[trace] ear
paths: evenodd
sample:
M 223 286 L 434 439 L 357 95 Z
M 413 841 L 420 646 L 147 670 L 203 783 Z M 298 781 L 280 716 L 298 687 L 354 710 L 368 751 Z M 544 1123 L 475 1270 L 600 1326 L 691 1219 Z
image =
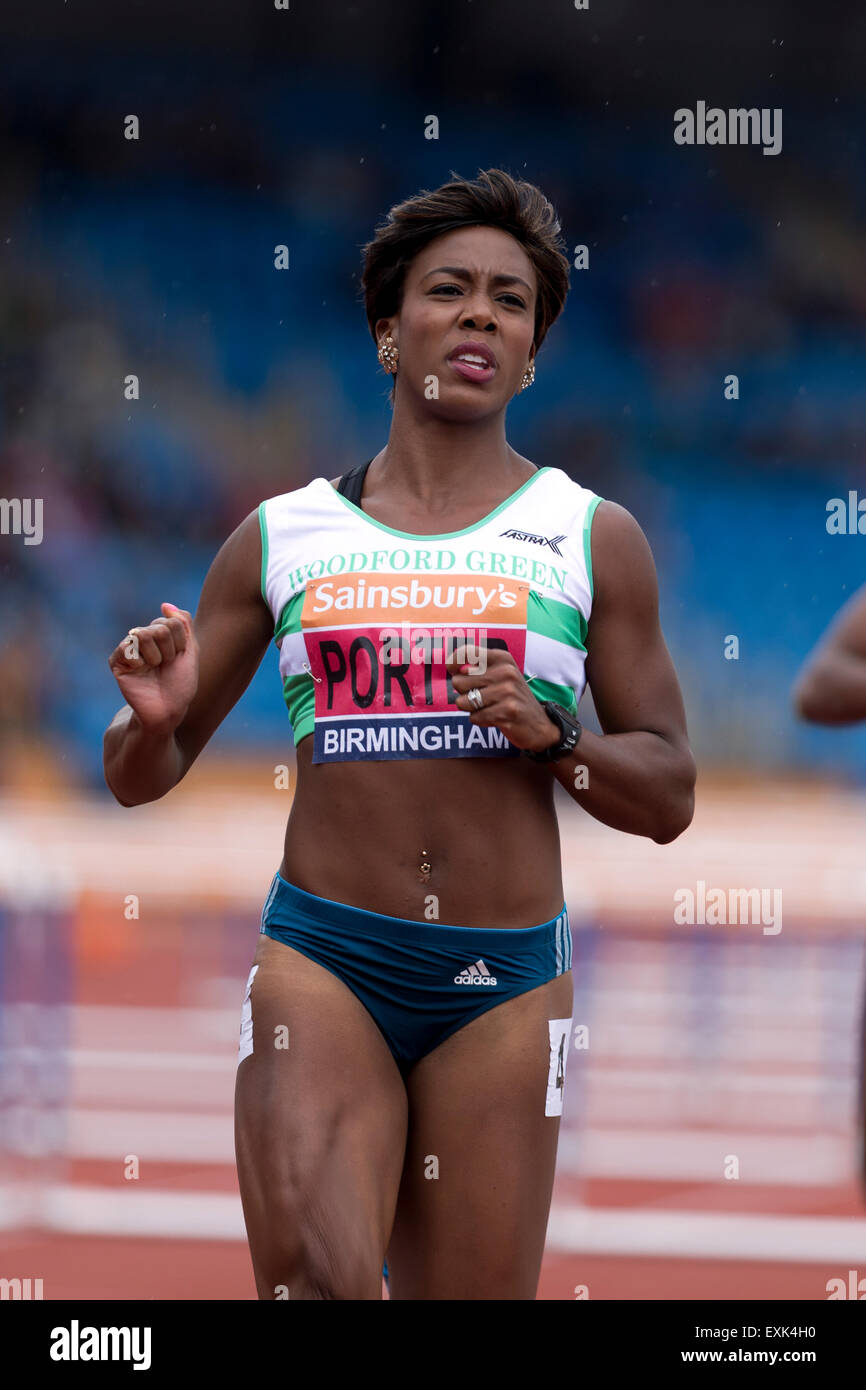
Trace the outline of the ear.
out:
M 396 346 L 397 344 L 397 339 L 394 332 L 395 319 L 391 318 L 382 318 L 377 320 L 374 327 L 377 345 L 383 338 L 389 332 Z

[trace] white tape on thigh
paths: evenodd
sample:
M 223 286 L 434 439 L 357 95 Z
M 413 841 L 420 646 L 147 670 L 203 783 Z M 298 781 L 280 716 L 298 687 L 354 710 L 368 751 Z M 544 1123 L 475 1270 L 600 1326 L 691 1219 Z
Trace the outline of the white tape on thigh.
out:
M 564 1086 L 570 1035 L 573 1018 L 549 1020 L 549 1037 L 550 1049 L 548 1078 L 545 1109 L 545 1115 L 552 1116 L 562 1115 Z
M 242 1009 L 239 1046 L 237 1064 L 253 1052 L 253 1033 L 251 995 L 251 991 L 253 980 L 258 969 L 258 965 L 254 965 L 251 969 L 248 979 Z

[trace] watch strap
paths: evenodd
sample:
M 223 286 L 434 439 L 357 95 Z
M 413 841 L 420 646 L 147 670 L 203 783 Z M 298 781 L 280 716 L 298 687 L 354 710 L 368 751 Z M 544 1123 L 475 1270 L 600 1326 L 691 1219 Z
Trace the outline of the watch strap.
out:
M 582 732 L 582 725 L 560 705 L 553 701 L 543 701 L 542 705 L 548 715 L 560 730 L 560 740 L 541 752 L 523 750 L 526 756 L 537 762 L 552 762 L 568 755 L 576 747 Z

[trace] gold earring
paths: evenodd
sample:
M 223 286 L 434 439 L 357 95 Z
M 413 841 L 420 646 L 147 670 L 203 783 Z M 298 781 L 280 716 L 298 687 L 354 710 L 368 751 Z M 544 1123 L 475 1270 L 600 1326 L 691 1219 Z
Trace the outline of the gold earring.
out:
M 378 359 L 389 373 L 396 374 L 399 355 L 399 351 L 393 341 L 390 334 L 386 334 L 379 344 L 378 351 Z
M 523 375 L 519 390 L 521 391 L 532 384 L 535 378 L 535 371 L 534 360 L 531 360 Z

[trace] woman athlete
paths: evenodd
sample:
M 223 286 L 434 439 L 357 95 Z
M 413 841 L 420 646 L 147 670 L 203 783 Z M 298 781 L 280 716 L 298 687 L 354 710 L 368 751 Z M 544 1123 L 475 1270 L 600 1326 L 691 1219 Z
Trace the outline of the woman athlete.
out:
M 396 205 L 364 250 L 363 288 L 370 331 L 393 381 L 389 441 L 367 465 L 266 500 L 228 537 L 206 576 L 195 618 L 171 605 L 116 646 L 109 663 L 126 702 L 105 735 L 105 780 L 122 806 L 154 801 L 179 783 L 248 684 L 273 639 L 297 747 L 297 782 L 280 866 L 266 900 L 243 1012 L 236 1090 L 236 1155 L 259 1298 L 380 1300 L 386 1254 L 391 1299 L 534 1299 L 552 1190 L 572 1008 L 571 944 L 564 907 L 554 781 L 598 821 L 666 845 L 692 820 L 695 773 L 678 681 L 659 626 L 656 573 L 647 540 L 630 512 L 584 489 L 558 468 L 538 468 L 506 443 L 505 408 L 534 378 L 536 352 L 566 299 L 569 272 L 556 213 L 537 187 L 490 169 Z M 588 678 L 603 735 L 581 729 L 574 712 Z

